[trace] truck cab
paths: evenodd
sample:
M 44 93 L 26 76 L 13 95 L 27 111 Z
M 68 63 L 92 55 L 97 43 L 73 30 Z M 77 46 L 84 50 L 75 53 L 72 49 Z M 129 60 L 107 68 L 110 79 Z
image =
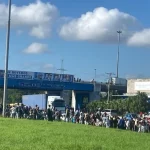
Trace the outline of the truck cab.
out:
M 62 114 L 66 113 L 65 112 L 66 107 L 65 109 L 65 103 L 64 99 L 59 96 L 48 96 L 47 104 L 47 108 L 48 108 L 50 104 L 51 108 L 51 109 L 61 111 Z

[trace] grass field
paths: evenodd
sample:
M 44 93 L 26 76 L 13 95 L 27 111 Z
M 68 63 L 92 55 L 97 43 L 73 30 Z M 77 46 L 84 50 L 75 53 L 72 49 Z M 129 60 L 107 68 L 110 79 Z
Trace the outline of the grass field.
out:
M 26 120 L 17 120 L 0 118 L 0 150 L 150 150 L 150 134 L 135 133 L 133 132 L 114 129 L 109 129 L 98 127 L 89 126 L 73 124 L 69 123 L 53 122 L 42 121 Z

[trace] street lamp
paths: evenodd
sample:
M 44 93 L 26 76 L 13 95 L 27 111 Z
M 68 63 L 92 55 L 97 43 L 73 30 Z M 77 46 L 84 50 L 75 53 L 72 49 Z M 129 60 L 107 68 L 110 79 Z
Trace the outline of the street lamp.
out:
M 96 80 L 96 71 L 98 70 L 94 69 L 95 71 L 95 82 Z
M 4 85 L 3 100 L 3 114 L 1 115 L 5 116 L 5 112 L 6 102 L 8 96 L 7 93 L 7 89 L 8 75 L 8 66 L 9 52 L 9 46 L 10 32 L 10 27 L 11 13 L 11 0 L 9 0 L 8 7 L 8 20 L 7 31 L 6 46 L 5 61 L 5 65 L 4 80 Z
M 110 99 L 110 86 L 112 79 L 112 75 L 116 75 L 113 73 L 106 73 L 108 76 L 108 90 L 107 95 L 108 93 L 107 98 L 107 103 L 109 103 Z
M 117 60 L 117 73 L 116 74 L 118 79 L 119 74 L 118 76 L 119 72 L 119 58 L 120 44 L 120 34 L 123 32 L 119 30 L 117 31 L 118 37 L 118 47 Z

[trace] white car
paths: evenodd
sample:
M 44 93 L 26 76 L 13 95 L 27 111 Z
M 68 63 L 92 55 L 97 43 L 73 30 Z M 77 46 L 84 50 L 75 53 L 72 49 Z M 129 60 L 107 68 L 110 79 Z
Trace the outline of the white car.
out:
M 104 115 L 106 113 L 107 116 L 117 116 L 117 110 L 111 109 L 106 109 L 102 111 L 101 114 Z

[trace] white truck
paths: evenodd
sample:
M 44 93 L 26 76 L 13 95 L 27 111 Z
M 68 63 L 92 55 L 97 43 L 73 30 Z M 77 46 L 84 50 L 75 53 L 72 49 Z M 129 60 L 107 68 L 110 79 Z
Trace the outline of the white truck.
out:
M 65 109 L 66 109 L 65 105 L 65 101 L 62 97 L 61 99 L 61 96 L 50 96 L 46 94 L 35 94 L 33 95 L 23 95 L 22 98 L 22 103 L 27 106 L 31 106 L 33 108 L 36 106 L 34 105 L 38 105 L 38 106 L 40 110 L 44 110 L 48 108 L 50 104 L 50 108 L 53 109 L 60 111 L 61 111 L 62 114 L 65 113 Z
M 47 103 L 47 108 L 48 108 L 50 104 L 50 108 L 56 110 L 61 111 L 62 114 L 66 113 L 65 112 L 65 101 L 63 100 L 64 99 L 59 96 L 48 96 Z

